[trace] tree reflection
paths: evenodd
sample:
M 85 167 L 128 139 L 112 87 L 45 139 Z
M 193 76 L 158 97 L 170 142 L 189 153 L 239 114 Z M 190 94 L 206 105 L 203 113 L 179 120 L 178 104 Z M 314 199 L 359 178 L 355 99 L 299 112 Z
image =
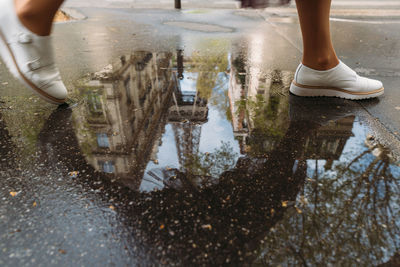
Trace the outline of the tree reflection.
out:
M 211 153 L 207 152 L 207 153 L 202 152 L 192 155 L 188 155 L 190 159 L 186 168 L 191 174 L 198 175 L 205 178 L 210 177 L 215 179 L 220 174 L 231 169 L 235 166 L 236 162 L 237 154 L 233 152 L 232 153 L 233 149 L 230 143 L 222 142 L 220 147 Z M 211 182 L 208 178 L 205 182 Z
M 223 42 L 219 41 L 204 41 L 203 43 L 199 44 L 199 48 L 206 47 L 212 47 L 215 49 L 203 49 L 207 52 L 197 52 L 193 53 L 190 59 L 190 63 L 186 67 L 186 72 L 198 73 L 198 76 L 196 84 L 196 88 L 200 97 L 208 100 L 211 96 L 213 88 L 215 88 L 217 79 L 219 73 L 227 71 L 228 65 L 228 61 L 226 49 L 224 49 L 227 44 Z
M 310 166 L 314 172 L 312 176 L 302 189 L 294 205 L 298 205 L 301 209 L 301 214 L 297 214 L 296 209 L 291 209 L 280 223 L 271 232 L 266 241 L 266 246 L 261 255 L 260 261 L 268 265 L 330 265 L 348 266 L 356 263 L 360 266 L 367 266 L 372 263 L 376 264 L 387 258 L 394 252 L 399 250 L 399 227 L 397 219 L 399 215 L 399 170 L 393 164 L 389 151 L 370 137 L 365 140 L 366 145 L 363 151 L 350 151 L 341 161 L 335 162 L 331 170 L 323 171 L 319 167 L 320 161 L 315 161 L 315 167 Z M 313 165 L 313 161 L 309 161 L 309 165 Z

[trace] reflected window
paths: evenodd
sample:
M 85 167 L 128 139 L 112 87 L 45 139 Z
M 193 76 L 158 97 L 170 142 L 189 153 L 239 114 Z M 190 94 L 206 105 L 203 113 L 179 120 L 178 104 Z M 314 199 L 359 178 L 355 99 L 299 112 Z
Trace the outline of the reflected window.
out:
M 335 155 L 338 150 L 340 139 L 336 139 L 338 140 L 332 140 L 328 141 L 326 149 L 328 151 L 334 155 Z
M 130 121 L 131 128 L 134 133 L 135 126 L 135 122 L 136 118 L 134 117 L 132 117 L 132 119 Z
M 139 99 L 141 109 L 142 108 L 143 108 L 146 98 L 146 94 L 142 94 L 144 95 Z
M 102 172 L 109 173 L 114 173 L 115 171 L 114 163 L 111 161 L 98 161 L 98 163 L 99 167 L 104 171 Z
M 102 107 L 101 98 L 99 94 L 92 92 L 90 93 L 89 93 L 87 97 L 88 101 L 89 109 L 91 113 L 96 113 L 94 114 L 102 113 L 103 111 Z
M 109 143 L 109 139 L 106 133 L 97 133 L 97 142 L 99 147 L 102 148 L 108 148 L 110 147 Z
M 149 94 L 151 92 L 152 86 L 152 84 L 150 78 L 147 82 L 146 89 L 146 94 Z
M 150 122 L 150 118 L 145 121 L 145 124 L 144 127 L 146 131 L 148 127 Z
M 126 91 L 127 103 L 131 103 L 131 93 L 130 80 L 130 76 L 128 76 L 124 81 L 124 86 Z
M 269 100 L 268 111 L 269 118 L 276 118 L 279 110 L 280 98 L 280 97 L 275 95 L 271 95 Z

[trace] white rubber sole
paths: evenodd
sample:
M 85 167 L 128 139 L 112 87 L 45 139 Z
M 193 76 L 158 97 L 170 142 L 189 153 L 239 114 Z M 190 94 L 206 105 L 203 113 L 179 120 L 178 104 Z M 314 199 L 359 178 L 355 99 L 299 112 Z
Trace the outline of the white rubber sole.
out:
M 353 92 L 342 89 L 336 88 L 326 88 L 314 86 L 313 87 L 309 87 L 297 84 L 293 81 L 290 87 L 290 92 L 295 95 L 305 97 L 335 97 L 353 100 L 359 100 L 379 97 L 384 94 L 384 88 L 379 89 L 371 92 Z
M 18 67 L 14 57 L 11 50 L 8 45 L 0 28 L 0 54 L 5 64 L 14 77 L 18 79 L 23 85 L 44 100 L 52 104 L 59 105 L 65 103 L 65 100 L 59 100 L 47 94 L 32 84 L 21 72 Z

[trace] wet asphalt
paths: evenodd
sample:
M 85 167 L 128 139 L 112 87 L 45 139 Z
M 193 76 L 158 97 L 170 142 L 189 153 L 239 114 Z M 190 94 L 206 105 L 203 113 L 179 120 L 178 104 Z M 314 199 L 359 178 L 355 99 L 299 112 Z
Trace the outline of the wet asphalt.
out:
M 10 77 L 4 65 L 0 65 L 0 198 L 0 264 L 6 266 L 222 266 L 252 265 L 257 266 L 366 266 L 397 263 L 399 252 L 399 117 L 400 107 L 397 86 L 399 67 L 399 36 L 396 23 L 382 23 L 382 18 L 368 18 L 375 23 L 332 21 L 335 43 L 342 60 L 360 72 L 383 80 L 386 94 L 380 99 L 356 102 L 334 99 L 304 99 L 290 95 L 287 90 L 300 57 L 301 42 L 296 19 L 289 15 L 276 15 L 245 10 L 142 10 L 77 8 L 87 19 L 55 25 L 54 36 L 57 62 L 70 93 L 68 104 L 58 107 L 48 105 L 29 93 Z

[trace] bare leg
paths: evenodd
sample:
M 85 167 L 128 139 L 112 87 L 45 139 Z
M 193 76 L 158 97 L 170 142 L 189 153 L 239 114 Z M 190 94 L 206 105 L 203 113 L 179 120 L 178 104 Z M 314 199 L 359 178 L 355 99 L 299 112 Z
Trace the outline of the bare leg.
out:
M 14 0 L 16 9 L 17 15 L 24 26 L 36 34 L 42 36 L 48 36 L 51 32 L 53 19 L 57 11 L 63 2 L 65 0 Z
M 296 0 L 296 3 L 299 16 L 303 39 L 303 58 L 302 63 L 306 66 L 318 70 L 327 70 L 332 68 L 339 64 L 339 61 L 337 57 L 331 40 L 330 25 L 329 19 L 330 15 L 331 0 Z

